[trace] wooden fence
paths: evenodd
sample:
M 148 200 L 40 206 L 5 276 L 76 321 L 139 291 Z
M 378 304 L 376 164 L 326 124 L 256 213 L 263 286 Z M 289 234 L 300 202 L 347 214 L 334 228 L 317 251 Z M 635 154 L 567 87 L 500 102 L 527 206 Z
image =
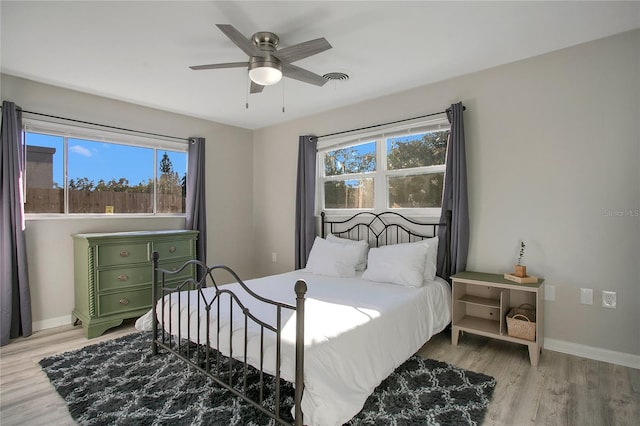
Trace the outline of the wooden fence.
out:
M 153 194 L 145 193 L 98 191 L 69 190 L 69 213 L 106 213 L 109 205 L 113 207 L 113 213 L 117 214 L 136 213 L 153 213 Z M 25 213 L 64 213 L 64 193 L 62 189 L 48 188 L 28 188 L 26 195 Z M 185 200 L 182 195 L 168 194 L 158 194 L 158 213 L 185 213 Z

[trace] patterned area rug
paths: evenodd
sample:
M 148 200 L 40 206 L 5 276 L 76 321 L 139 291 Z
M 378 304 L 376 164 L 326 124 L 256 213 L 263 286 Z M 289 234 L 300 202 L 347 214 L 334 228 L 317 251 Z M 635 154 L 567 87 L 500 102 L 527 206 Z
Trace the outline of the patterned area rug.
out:
M 151 334 L 142 332 L 43 359 L 40 364 L 56 389 L 67 403 L 72 417 L 82 425 L 273 425 L 272 420 L 239 398 L 218 386 L 214 382 L 173 355 L 164 352 L 154 357 L 150 353 Z M 489 376 L 464 370 L 445 363 L 413 356 L 379 385 L 366 402 L 361 412 L 350 421 L 348 425 L 468 425 L 481 424 L 495 386 L 495 380 Z M 293 404 L 293 386 L 282 381 L 283 412 L 288 414 Z M 265 404 L 274 407 L 269 391 L 265 391 Z M 249 379 L 250 389 L 257 380 L 257 372 Z M 240 367 L 230 374 L 240 376 Z

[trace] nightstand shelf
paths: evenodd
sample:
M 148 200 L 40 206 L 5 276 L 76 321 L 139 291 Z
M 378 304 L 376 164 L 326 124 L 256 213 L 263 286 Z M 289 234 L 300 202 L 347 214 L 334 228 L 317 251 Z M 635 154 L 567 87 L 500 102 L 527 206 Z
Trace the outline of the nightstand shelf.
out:
M 465 271 L 452 276 L 452 344 L 457 346 L 460 332 L 467 332 L 516 343 L 528 346 L 531 364 L 536 367 L 543 344 L 543 280 L 532 284 L 520 284 L 504 279 L 502 275 Z M 511 308 L 519 306 L 523 304 L 529 304 L 534 306 L 536 314 L 536 328 L 535 339 L 532 341 L 508 335 L 507 321 L 506 317 Z
M 500 308 L 500 300 L 470 295 L 465 295 L 458 300 L 459 302 L 477 305 L 483 306 L 491 308 Z
M 470 316 L 465 316 L 457 322 L 457 326 L 460 330 L 465 331 L 469 331 L 473 332 L 477 334 L 485 335 L 491 337 L 497 334 L 500 334 L 500 322 L 498 321 L 487 319 Z

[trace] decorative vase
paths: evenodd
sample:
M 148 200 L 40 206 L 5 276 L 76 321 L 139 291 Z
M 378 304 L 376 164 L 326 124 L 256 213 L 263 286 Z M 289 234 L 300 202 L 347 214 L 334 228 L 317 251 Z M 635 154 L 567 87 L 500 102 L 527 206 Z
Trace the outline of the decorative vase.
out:
M 515 268 L 515 272 L 514 274 L 515 276 L 523 278 L 527 276 L 526 271 L 526 266 L 520 265 L 515 265 L 514 268 Z

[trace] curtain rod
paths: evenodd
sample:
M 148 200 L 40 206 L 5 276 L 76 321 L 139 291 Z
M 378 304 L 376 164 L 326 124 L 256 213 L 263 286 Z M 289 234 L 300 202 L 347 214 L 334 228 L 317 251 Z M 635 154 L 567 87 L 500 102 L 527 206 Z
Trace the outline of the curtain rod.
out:
M 318 139 L 333 136 L 339 135 L 352 132 L 371 129 L 384 126 L 410 121 L 417 119 L 424 118 L 441 114 L 449 112 L 451 108 L 446 109 L 446 110 L 406 119 L 399 120 L 386 123 L 378 124 L 360 128 L 352 129 L 344 131 L 318 136 L 317 137 Z M 467 109 L 463 106 L 463 111 Z
M 17 108 L 20 112 L 31 114 L 57 119 L 96 126 L 117 130 L 135 133 L 161 137 L 165 138 L 178 140 L 185 141 L 189 142 L 191 139 L 172 136 L 137 130 L 118 127 L 114 126 L 91 122 L 57 116 L 36 112 L 24 110 Z M 2 108 L 0 105 L 0 109 Z

